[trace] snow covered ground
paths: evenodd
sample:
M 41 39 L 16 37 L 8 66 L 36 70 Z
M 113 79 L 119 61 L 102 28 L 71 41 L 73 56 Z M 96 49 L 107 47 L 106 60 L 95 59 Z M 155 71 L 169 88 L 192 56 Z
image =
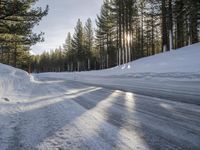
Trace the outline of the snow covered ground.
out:
M 79 149 L 84 150 L 109 150 L 121 149 L 125 150 L 130 149 L 175 149 L 200 149 L 200 99 L 200 44 L 196 44 L 176 51 L 169 52 L 138 60 L 129 64 L 101 71 L 66 73 L 48 73 L 28 75 L 26 72 L 4 65 L 0 64 L 0 150 L 32 150 L 36 149 L 43 150 L 75 150 Z

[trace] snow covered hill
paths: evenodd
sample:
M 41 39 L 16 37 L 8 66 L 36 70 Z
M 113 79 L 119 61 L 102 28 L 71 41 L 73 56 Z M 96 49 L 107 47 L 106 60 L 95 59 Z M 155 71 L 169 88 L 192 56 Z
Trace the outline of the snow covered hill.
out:
M 107 75 L 125 74 L 130 73 L 145 73 L 149 72 L 156 73 L 177 72 L 200 72 L 200 43 L 182 48 L 168 52 L 163 53 L 148 57 L 140 59 L 124 65 L 111 69 L 105 70 L 107 73 Z
M 162 53 L 152 56 L 140 59 L 124 65 L 119 66 L 114 68 L 108 69 L 101 71 L 93 71 L 88 74 L 101 75 L 120 75 L 124 74 L 143 73 L 158 73 L 179 72 L 199 72 L 200 74 L 200 42 L 196 44 L 192 45 L 182 48 L 168 52 Z M 87 72 L 84 73 L 87 74 Z

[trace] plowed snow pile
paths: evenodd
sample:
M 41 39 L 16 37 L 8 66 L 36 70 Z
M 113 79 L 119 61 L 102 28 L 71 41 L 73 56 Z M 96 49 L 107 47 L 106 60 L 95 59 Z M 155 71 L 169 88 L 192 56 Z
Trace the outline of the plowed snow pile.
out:
M 22 92 L 29 88 L 31 82 L 30 81 L 30 77 L 27 72 L 23 71 L 19 69 L 14 68 L 6 65 L 0 64 L 0 98 L 4 97 L 8 97 L 18 92 Z

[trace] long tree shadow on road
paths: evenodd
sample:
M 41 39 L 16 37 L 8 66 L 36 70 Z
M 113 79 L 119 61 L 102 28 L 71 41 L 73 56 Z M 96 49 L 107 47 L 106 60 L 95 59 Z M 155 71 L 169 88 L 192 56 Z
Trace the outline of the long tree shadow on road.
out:
M 13 118 L 15 125 L 9 129 L 12 134 L 6 139 L 0 138 L 0 143 L 6 144 L 10 146 L 6 149 L 20 149 L 24 150 L 35 149 L 39 147 L 45 149 L 47 145 L 51 148 L 78 149 L 139 149 L 171 149 L 198 148 L 199 130 L 197 126 L 199 123 L 198 116 L 194 118 L 189 117 L 195 115 L 195 110 L 190 111 L 178 103 L 168 102 L 153 98 L 120 91 L 116 91 L 103 88 L 94 87 L 87 87 L 82 88 L 66 93 L 65 87 L 60 94 L 45 95 L 48 97 L 41 98 L 40 95 L 32 101 L 18 105 L 20 111 L 15 113 L 1 116 L 0 117 L 5 117 Z M 178 137 L 184 135 L 188 137 Z M 184 115 L 187 111 L 188 113 Z M 181 135 L 176 135 L 178 133 Z
M 85 108 L 91 110 L 99 112 L 99 115 L 108 123 L 116 127 L 115 132 L 111 132 L 104 130 L 103 127 L 105 127 L 105 122 L 99 125 L 100 132 L 98 134 L 102 136 L 105 140 L 110 142 L 112 148 L 117 149 L 132 148 L 136 149 L 140 147 L 146 147 L 149 149 L 198 149 L 200 144 L 199 137 L 200 137 L 198 125 L 200 123 L 199 118 L 194 110 L 186 109 L 187 105 L 190 107 L 190 104 L 182 104 L 178 102 L 173 102 L 154 98 L 146 96 L 136 95 L 132 93 L 129 93 L 117 91 L 113 91 L 115 94 L 110 97 L 101 100 L 97 99 L 85 99 L 84 101 L 78 100 L 76 101 Z M 94 139 L 98 136 L 94 135 L 89 139 Z M 123 136 L 127 134 L 129 139 L 125 140 L 127 137 Z M 192 117 L 197 116 L 194 118 Z
M 150 149 L 198 149 L 200 143 L 199 138 L 200 136 L 198 126 L 199 122 L 198 117 L 195 119 L 189 117 L 191 116 L 185 113 L 192 114 L 196 114 L 192 111 L 182 109 L 182 104 L 174 102 L 167 102 L 164 100 L 159 99 L 155 99 L 151 97 L 145 96 L 135 95 L 132 93 L 122 93 L 124 96 L 124 98 L 117 97 L 109 109 L 107 109 L 106 113 L 108 117 L 106 121 L 120 128 L 124 128 L 129 132 L 136 135 L 136 140 L 140 141 Z M 116 135 L 119 139 L 124 138 L 120 134 Z M 169 110 L 167 108 L 162 106 L 168 106 Z M 130 94 L 128 99 L 127 94 Z
M 13 119 L 15 125 L 9 129 L 8 128 L 5 130 L 10 130 L 12 136 L 6 139 L 0 139 L 0 143 L 8 144 L 8 149 L 34 149 L 44 141 L 55 134 L 64 127 L 74 121 L 78 117 L 85 113 L 87 110 L 75 102 L 73 101 L 78 99 L 82 99 L 87 93 L 98 92 L 102 88 L 96 88 L 92 87 L 87 89 L 77 90 L 77 92 L 73 92 L 70 94 L 63 93 L 65 94 L 58 96 L 52 95 L 52 98 L 49 94 L 47 98 L 41 99 L 40 97 L 32 102 L 28 103 L 22 103 L 17 106 L 20 111 L 7 116 L 4 114 L 4 118 L 8 117 Z

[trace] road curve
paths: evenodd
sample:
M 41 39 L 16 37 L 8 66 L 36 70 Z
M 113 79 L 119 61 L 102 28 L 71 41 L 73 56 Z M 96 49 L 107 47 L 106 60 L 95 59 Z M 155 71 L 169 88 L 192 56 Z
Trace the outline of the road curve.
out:
M 132 149 L 130 150 L 140 149 L 144 150 L 148 149 L 170 149 L 174 150 L 181 149 L 189 149 L 196 150 L 200 149 L 200 106 L 192 104 L 169 100 L 162 98 L 156 98 L 153 96 L 147 96 L 140 94 L 135 94 L 131 92 L 122 91 L 115 89 L 109 89 L 104 87 L 85 84 L 79 82 L 56 80 L 45 78 L 39 79 L 41 82 L 35 83 L 28 97 L 23 100 L 16 103 L 5 102 L 6 110 L 0 110 L 0 120 L 5 119 L 5 123 L 0 123 L 0 150 L 32 150 L 36 149 L 43 150 L 75 150 L 79 149 L 84 150 L 117 150 L 115 149 L 123 150 Z

